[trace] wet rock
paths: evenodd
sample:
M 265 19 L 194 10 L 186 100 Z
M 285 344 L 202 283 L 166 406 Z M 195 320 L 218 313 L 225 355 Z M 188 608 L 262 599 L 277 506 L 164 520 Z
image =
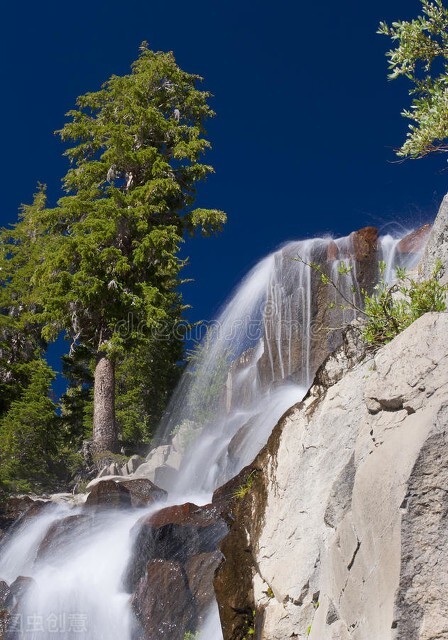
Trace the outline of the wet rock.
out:
M 120 478 L 113 480 L 102 480 L 93 486 L 86 500 L 86 505 L 96 507 L 112 507 L 116 508 L 137 507 L 143 507 L 153 503 L 166 499 L 166 492 L 156 486 L 148 480 L 143 478 L 133 479 Z
M 371 291 L 378 280 L 379 256 L 379 242 L 378 229 L 374 227 L 366 227 L 351 234 L 350 238 L 352 243 L 353 257 L 355 261 L 355 271 L 359 288 Z
M 39 500 L 26 495 L 24 496 L 16 496 L 8 498 L 0 504 L 0 532 L 8 529 L 22 517 L 33 517 L 39 513 L 48 503 L 43 500 Z
M 354 255 L 352 256 L 358 261 L 363 261 L 371 257 L 371 255 L 376 253 L 378 249 L 378 229 L 374 227 L 366 227 L 354 232 L 353 232 L 351 236 L 353 244 Z
M 199 507 L 190 503 L 164 508 L 158 512 L 142 519 L 136 524 L 131 534 L 134 538 L 133 548 L 130 562 L 125 577 L 125 583 L 129 591 L 133 591 L 138 581 L 142 576 L 146 562 L 153 559 L 158 559 L 174 561 L 184 564 L 190 558 L 199 554 L 215 552 L 218 544 L 227 531 L 227 526 L 215 509 L 210 505 Z
M 400 241 L 397 245 L 396 249 L 399 254 L 413 254 L 420 253 L 424 249 L 428 239 L 428 237 L 432 227 L 430 224 L 427 224 L 412 232 L 400 240 Z
M 227 450 L 229 458 L 237 464 L 239 460 L 239 453 L 247 440 L 251 435 L 254 424 L 260 416 L 257 414 L 244 424 L 235 434 L 230 441 Z
M 76 547 L 81 536 L 88 537 L 93 524 L 93 518 L 92 514 L 76 514 L 56 521 L 50 526 L 45 536 L 38 549 L 36 556 L 36 562 L 51 562 L 54 557 L 62 551 L 68 553 L 71 546 Z
M 0 610 L 4 608 L 7 598 L 10 592 L 10 590 L 9 586 L 5 581 L 1 580 L 0 581 Z
M 12 612 L 19 606 L 21 601 L 26 594 L 29 589 L 36 585 L 35 581 L 31 577 L 19 576 L 10 586 L 9 591 L 4 604 L 5 608 Z
M 6 638 L 6 633 L 8 625 L 9 618 L 9 614 L 7 610 L 1 610 L 0 608 L 0 640 L 5 640 Z
M 211 605 L 213 603 L 215 596 L 213 585 L 214 577 L 216 570 L 222 561 L 222 554 L 218 551 L 213 552 L 203 553 L 193 556 L 186 561 L 184 567 L 188 582 L 189 588 L 193 598 L 198 618 L 198 626 L 200 627 L 203 623 Z
M 132 608 L 141 627 L 140 631 L 135 635 L 140 640 L 145 640 L 149 638 L 153 640 L 183 640 L 187 631 L 196 631 L 197 617 L 192 597 L 185 572 L 180 563 L 172 561 L 156 559 L 148 562 L 142 578 L 139 582 L 131 601 Z
M 334 241 L 330 241 L 327 248 L 327 261 L 334 261 L 338 259 L 339 259 L 339 249 L 337 245 Z
M 219 546 L 223 559 L 215 571 L 214 588 L 217 600 L 224 640 L 240 640 L 247 638 L 252 626 L 255 607 L 254 591 L 252 581 L 256 570 L 252 538 L 261 525 L 259 521 L 262 511 L 253 512 L 253 504 L 262 504 L 265 491 L 263 477 L 256 468 L 251 466 L 242 470 L 240 474 L 218 489 L 213 496 L 213 506 L 227 521 L 229 529 L 227 534 Z M 241 489 L 248 486 L 249 477 L 252 478 L 250 489 L 243 495 Z

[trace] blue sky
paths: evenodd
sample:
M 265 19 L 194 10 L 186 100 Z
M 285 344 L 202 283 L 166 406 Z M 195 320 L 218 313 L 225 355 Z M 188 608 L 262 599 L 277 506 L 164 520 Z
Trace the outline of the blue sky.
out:
M 214 149 L 209 158 L 217 172 L 200 191 L 199 205 L 223 208 L 230 216 L 225 232 L 217 238 L 190 240 L 185 248 L 192 262 L 186 274 L 196 280 L 184 288 L 185 301 L 193 305 L 192 319 L 209 319 L 244 273 L 261 257 L 287 240 L 329 233 L 340 235 L 368 224 L 388 230 L 392 223 L 412 227 L 432 219 L 447 187 L 446 158 L 440 156 L 417 162 L 395 163 L 393 149 L 402 142 L 407 126 L 399 111 L 408 103 L 406 81 L 387 82 L 385 53 L 390 42 L 375 34 L 379 20 L 415 17 L 421 4 L 416 0 L 377 0 L 369 4 L 356 1 L 308 3 L 279 0 L 275 2 L 150 0 L 57 2 L 50 0 L 43 3 L 19 2 L 2 9 L 1 35 L 2 95 L 0 105 L 2 128 L 2 198 L 0 224 L 14 222 L 19 204 L 30 200 L 37 181 L 47 182 L 51 198 L 58 197 L 60 181 L 67 168 L 59 140 L 51 133 L 62 126 L 65 112 L 73 106 L 77 95 L 96 88 L 113 73 L 127 73 L 142 40 L 148 40 L 152 49 L 173 50 L 181 67 L 205 76 L 205 87 L 214 93 L 213 105 L 218 115 L 208 128 Z

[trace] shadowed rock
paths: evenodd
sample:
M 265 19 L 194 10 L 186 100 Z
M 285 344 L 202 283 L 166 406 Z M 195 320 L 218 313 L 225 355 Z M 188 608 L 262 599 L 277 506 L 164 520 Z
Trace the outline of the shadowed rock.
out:
M 134 635 L 134 640 L 184 640 L 185 632 L 196 630 L 197 618 L 192 595 L 189 588 L 187 578 L 184 570 L 179 562 L 156 559 L 148 562 L 144 571 L 144 576 L 139 582 L 131 601 L 131 605 L 141 628 Z
M 222 558 L 217 546 L 227 531 L 227 526 L 216 509 L 211 505 L 200 507 L 190 503 L 165 508 L 139 521 L 131 533 L 134 538 L 133 548 L 130 561 L 123 580 L 125 588 L 132 593 L 132 606 L 141 627 L 136 637 L 157 640 L 165 638 L 183 640 L 186 631 L 195 631 L 204 620 L 214 596 L 212 584 L 215 571 Z
M 91 507 L 112 507 L 116 508 L 137 507 L 144 507 L 156 502 L 161 501 L 166 499 L 166 492 L 155 485 L 151 481 L 141 478 L 140 479 L 118 480 L 102 480 L 92 487 L 85 504 Z

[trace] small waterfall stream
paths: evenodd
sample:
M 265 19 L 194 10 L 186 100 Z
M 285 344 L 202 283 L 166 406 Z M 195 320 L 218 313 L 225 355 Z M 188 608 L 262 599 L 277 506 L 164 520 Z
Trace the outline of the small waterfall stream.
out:
M 339 309 L 322 316 L 322 305 L 340 302 L 335 291 L 326 287 L 326 294 L 319 284 L 319 275 L 294 258 L 299 255 L 304 261 L 322 264 L 348 297 L 359 303 L 359 262 L 354 258 L 352 238 L 334 240 L 327 238 L 289 243 L 263 260 L 249 272 L 213 323 L 185 373 L 160 427 L 158 439 L 164 443 L 173 437 L 184 440 L 184 454 L 179 473 L 169 488 L 169 504 L 193 503 L 206 504 L 215 490 L 251 462 L 266 442 L 275 425 L 286 410 L 302 399 L 322 358 L 332 347 L 331 337 L 321 331 L 322 321 L 335 322 L 335 330 L 353 319 L 355 314 L 351 309 Z M 19 523 L 0 545 L 0 579 L 11 583 L 19 576 L 32 577 L 35 582 L 21 602 L 19 611 L 21 630 L 7 637 L 28 640 L 49 640 L 56 636 L 65 640 L 131 640 L 133 636 L 133 618 L 122 580 L 130 555 L 130 531 L 140 518 L 158 509 L 161 505 L 143 509 L 97 512 L 93 518 L 80 506 L 48 505 L 41 513 L 23 524 Z M 405 259 L 397 254 L 398 238 L 382 237 L 376 260 L 383 259 L 387 265 L 385 277 L 392 281 L 395 266 Z M 202 629 L 201 640 L 218 640 L 222 638 L 217 610 L 214 605 Z M 45 538 L 51 526 L 65 518 L 68 523 L 67 533 L 59 543 L 45 551 Z M 339 273 L 342 260 L 353 267 L 345 277 Z

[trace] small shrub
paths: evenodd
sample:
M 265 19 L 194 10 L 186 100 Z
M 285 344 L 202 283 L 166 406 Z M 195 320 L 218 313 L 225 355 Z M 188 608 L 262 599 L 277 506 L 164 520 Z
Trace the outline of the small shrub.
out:
M 341 309 L 350 309 L 361 315 L 364 320 L 361 334 L 364 341 L 376 348 L 389 342 L 421 316 L 428 312 L 443 312 L 447 310 L 446 299 L 448 288 L 448 284 L 441 284 L 440 277 L 442 270 L 442 262 L 438 262 L 430 278 L 420 281 L 409 276 L 404 268 L 396 268 L 396 281 L 392 285 L 385 281 L 386 263 L 379 262 L 380 279 L 370 296 L 365 289 L 361 291 L 363 300 L 359 306 L 348 298 L 333 279 L 322 271 L 321 265 L 314 263 L 308 263 L 298 256 L 296 259 L 320 274 L 322 283 L 333 287 L 342 299 Z M 351 272 L 351 267 L 342 263 L 338 270 L 343 276 Z
M 255 470 L 250 473 L 245 482 L 245 483 L 236 489 L 233 495 L 234 498 L 242 499 L 249 493 L 252 488 L 256 471 Z

